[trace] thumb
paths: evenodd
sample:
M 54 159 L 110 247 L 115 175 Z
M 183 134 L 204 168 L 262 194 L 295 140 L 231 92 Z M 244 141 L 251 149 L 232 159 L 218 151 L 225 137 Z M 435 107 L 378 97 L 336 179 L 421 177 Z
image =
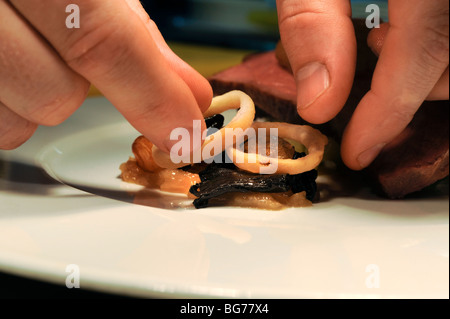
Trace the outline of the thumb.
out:
M 330 120 L 337 115 L 346 102 L 351 89 L 354 77 L 356 61 L 356 40 L 351 15 L 351 8 L 349 0 L 322 1 L 318 0 L 301 1 L 295 0 L 277 0 L 280 32 L 282 42 L 296 78 L 298 91 L 297 106 L 299 114 L 306 120 L 315 124 L 323 123 Z

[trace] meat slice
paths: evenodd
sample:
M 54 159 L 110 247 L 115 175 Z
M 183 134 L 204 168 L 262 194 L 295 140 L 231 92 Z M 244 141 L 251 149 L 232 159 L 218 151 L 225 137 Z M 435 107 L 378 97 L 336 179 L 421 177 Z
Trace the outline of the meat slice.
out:
M 368 172 L 382 192 L 392 198 L 400 198 L 429 186 L 449 175 L 449 110 L 447 102 L 426 102 L 418 111 L 414 119 L 404 132 L 386 147 L 381 154 L 369 168 Z
M 409 194 L 420 190 L 444 178 L 449 175 L 449 108 L 447 100 L 436 102 L 425 102 L 405 131 L 386 147 L 376 160 L 366 171 L 376 186 L 383 194 L 390 198 L 401 198 Z M 257 107 L 275 120 L 298 124 L 305 124 L 304 120 L 298 115 L 296 108 L 296 86 L 294 78 L 290 71 L 280 66 L 274 51 L 250 55 L 240 64 L 217 74 L 209 78 L 215 94 L 222 94 L 234 89 L 242 90 L 252 97 Z M 339 141 L 348 122 L 356 106 L 370 88 L 371 78 L 376 62 L 376 58 L 365 44 L 361 44 L 361 39 L 366 38 L 367 34 L 363 34 L 356 29 L 360 39 L 358 47 L 358 62 L 354 85 L 347 103 L 341 113 L 334 119 L 328 123 L 314 126 L 323 132 Z
M 291 73 L 280 66 L 274 52 L 265 53 L 252 55 L 246 58 L 243 63 L 219 73 L 210 78 L 210 82 L 213 88 L 215 94 L 220 95 L 234 89 L 241 90 L 247 93 L 254 101 L 256 106 L 274 118 L 285 122 L 294 123 L 305 123 L 298 115 L 295 105 L 296 95 L 296 87 L 294 79 Z

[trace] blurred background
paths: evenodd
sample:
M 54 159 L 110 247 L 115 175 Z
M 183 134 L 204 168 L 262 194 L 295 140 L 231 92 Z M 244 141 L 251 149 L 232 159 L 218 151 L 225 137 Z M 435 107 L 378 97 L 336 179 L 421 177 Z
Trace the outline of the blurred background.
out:
M 276 0 L 140 0 L 152 19 L 156 22 L 166 40 L 171 41 L 185 42 L 253 50 L 271 50 L 279 38 L 277 23 Z M 367 4 L 376 4 L 380 6 L 383 20 L 387 21 L 387 0 L 352 0 L 353 12 L 354 17 L 366 18 L 369 14 L 365 12 Z

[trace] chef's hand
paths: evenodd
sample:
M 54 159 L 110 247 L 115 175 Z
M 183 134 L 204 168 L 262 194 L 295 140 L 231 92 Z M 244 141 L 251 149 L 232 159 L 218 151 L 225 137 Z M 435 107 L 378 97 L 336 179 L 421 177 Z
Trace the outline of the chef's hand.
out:
M 155 24 L 151 21 L 138 0 L 116 1 L 92 0 L 76 0 L 80 10 L 80 28 L 66 28 L 66 6 L 71 2 L 59 0 L 33 1 L 25 0 L 0 0 L 0 149 L 14 149 L 28 139 L 39 125 L 57 125 L 69 117 L 84 101 L 91 83 L 97 87 L 117 108 L 134 127 L 161 148 L 168 151 L 174 142 L 169 139 L 170 132 L 177 127 L 193 128 L 193 121 L 202 119 L 202 113 L 209 105 L 212 98 L 212 90 L 208 82 L 173 53 L 165 43 Z
M 377 156 L 386 144 L 390 142 L 405 129 L 424 100 L 449 99 L 449 0 L 424 1 L 420 0 L 389 0 L 390 25 L 384 25 L 381 29 L 373 30 L 369 38 L 369 44 L 380 56 L 374 75 L 371 89 L 359 104 L 344 134 L 341 150 L 343 160 L 348 167 L 357 170 L 367 167 Z M 316 124 L 327 122 L 337 115 L 347 100 L 353 83 L 356 61 L 356 42 L 351 19 L 351 6 L 349 0 L 308 0 L 277 0 L 281 38 L 296 77 L 298 89 L 298 112 L 306 120 Z

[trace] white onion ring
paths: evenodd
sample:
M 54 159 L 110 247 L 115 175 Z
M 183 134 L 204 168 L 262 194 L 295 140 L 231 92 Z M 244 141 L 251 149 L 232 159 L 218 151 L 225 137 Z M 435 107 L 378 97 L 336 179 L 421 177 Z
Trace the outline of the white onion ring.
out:
M 274 158 L 258 154 L 247 154 L 233 146 L 226 149 L 227 156 L 233 160 L 234 164 L 241 169 L 254 173 L 262 174 L 265 171 L 275 171 L 276 167 L 276 174 L 286 174 L 295 175 L 310 171 L 318 167 L 323 158 L 325 147 L 328 143 L 328 138 L 319 131 L 309 126 L 294 125 L 285 123 L 267 122 L 256 122 L 251 126 L 257 130 L 260 128 L 270 129 L 271 128 L 278 128 L 278 138 L 285 138 L 301 142 L 308 150 L 308 156 L 294 160 L 292 159 L 282 159 Z M 252 161 L 248 161 L 251 156 Z M 239 161 L 235 160 L 239 157 Z M 256 162 L 254 160 L 256 155 Z
M 255 117 L 255 108 L 253 100 L 248 95 L 241 91 L 235 90 L 220 96 L 213 98 L 212 103 L 208 109 L 203 115 L 206 117 L 222 113 L 225 111 L 233 109 L 239 109 L 237 113 L 230 123 L 219 131 L 207 137 L 201 147 L 202 155 L 203 157 L 203 150 L 208 145 L 214 149 L 215 149 L 214 145 L 218 145 L 222 153 L 226 148 L 233 147 L 232 143 L 233 139 L 227 138 L 227 134 L 232 134 L 237 137 L 245 134 L 235 134 L 234 129 L 241 129 L 244 131 L 251 127 Z M 153 158 L 156 164 L 163 168 L 169 168 L 173 169 L 183 167 L 193 162 L 191 158 L 185 159 L 180 163 L 176 164 L 172 162 L 170 155 L 164 152 L 155 146 L 152 149 Z M 213 154 L 202 158 L 203 161 L 208 160 L 218 154 Z M 229 142 L 227 146 L 226 142 Z

